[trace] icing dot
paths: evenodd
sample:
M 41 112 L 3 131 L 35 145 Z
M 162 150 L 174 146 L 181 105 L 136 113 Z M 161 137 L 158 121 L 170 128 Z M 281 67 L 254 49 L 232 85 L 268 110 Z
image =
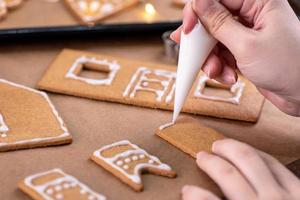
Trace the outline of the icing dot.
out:
M 50 195 L 53 194 L 53 190 L 52 189 L 48 189 L 47 188 L 46 193 Z
M 129 170 L 129 166 L 128 165 L 124 165 L 123 168 L 127 170 L 128 168 Z
M 132 159 L 133 160 L 135 161 L 138 160 L 138 156 L 133 156 Z
M 149 164 L 153 164 L 154 162 L 154 161 L 150 159 L 148 162 Z
M 140 160 L 141 159 L 144 159 L 146 157 L 144 156 L 146 155 L 143 154 L 139 155 Z
M 125 163 L 128 163 L 132 160 L 130 158 L 126 158 L 125 161 Z
M 70 186 L 68 183 L 64 183 L 63 186 L 63 188 L 67 189 L 71 187 Z
M 79 1 L 78 4 L 79 8 L 82 10 L 87 10 L 87 3 L 86 2 L 82 0 L 83 1 Z
M 149 83 L 147 82 L 143 82 L 142 85 L 143 86 L 145 87 L 149 85 Z
M 62 189 L 63 188 L 59 185 L 55 186 L 55 188 L 56 191 L 61 191 Z
M 77 184 L 74 182 L 73 182 L 69 185 L 72 187 L 76 187 Z
M 1 135 L 2 138 L 7 137 L 7 134 L 4 133 L 2 134 Z
M 120 160 L 115 163 L 119 166 L 123 165 L 123 161 Z
M 55 198 L 59 200 L 63 199 L 63 195 L 61 194 L 56 194 Z
M 112 4 L 108 3 L 104 4 L 102 7 L 102 11 L 103 13 L 107 13 L 111 12 L 114 8 L 114 6 Z
M 95 196 L 91 195 L 89 195 L 88 198 L 88 200 L 94 200 L 95 198 Z
M 87 191 L 83 189 L 81 189 L 80 191 L 80 195 L 81 193 L 82 195 L 87 193 Z

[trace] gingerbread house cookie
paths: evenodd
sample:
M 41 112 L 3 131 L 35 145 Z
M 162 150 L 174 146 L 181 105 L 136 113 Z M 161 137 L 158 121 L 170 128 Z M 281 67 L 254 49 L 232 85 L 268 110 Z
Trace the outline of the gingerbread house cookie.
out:
M 0 151 L 4 151 L 20 149 L 55 145 L 71 143 L 72 138 L 65 125 L 46 93 L 38 91 L 28 87 L 7 81 L 8 80 L 0 79 Z
M 19 188 L 25 193 L 29 195 L 32 199 L 37 200 L 105 200 L 106 198 L 102 195 L 95 192 L 86 185 L 82 183 L 74 177 L 69 175 L 65 173 L 60 169 L 53 169 L 48 171 L 32 175 L 27 177 L 19 183 Z
M 117 177 L 122 181 L 127 184 L 135 190 L 140 191 L 144 188 L 141 180 L 141 173 L 146 172 L 154 174 L 174 178 L 172 177 L 176 177 L 176 173 L 167 165 L 163 163 L 156 157 L 149 154 L 144 150 L 126 140 L 118 142 L 105 146 L 98 150 L 93 153 L 92 160 L 113 174 Z
M 71 12 L 79 19 L 81 23 L 85 24 L 92 25 L 101 20 L 105 18 L 115 14 L 139 2 L 139 0 L 64 0 L 64 1 L 68 8 L 70 8 Z
M 38 82 L 38 88 L 53 92 L 55 92 L 94 99 L 121 103 L 152 108 L 157 108 L 169 110 L 173 109 L 176 78 L 176 68 L 173 66 L 130 60 L 112 56 L 95 54 L 91 53 L 71 50 L 64 50 L 53 62 L 42 79 Z M 231 86 L 223 85 L 215 81 L 209 80 L 204 73 L 200 72 L 190 92 L 182 111 L 188 113 L 199 114 L 216 117 L 254 122 L 258 120 L 262 107 L 265 98 L 260 94 L 252 83 L 240 75 L 237 83 Z M 82 73 L 87 69 L 99 73 L 99 77 L 85 77 Z

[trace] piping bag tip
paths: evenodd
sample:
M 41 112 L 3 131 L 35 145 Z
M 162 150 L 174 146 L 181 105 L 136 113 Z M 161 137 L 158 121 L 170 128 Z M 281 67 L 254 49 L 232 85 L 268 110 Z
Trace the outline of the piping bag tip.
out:
M 177 72 L 175 93 L 174 108 L 172 122 L 174 124 L 178 117 L 188 95 L 197 76 L 202 66 L 212 50 L 217 43 L 217 42 L 206 30 L 203 26 L 200 21 L 199 21 L 190 33 L 186 34 L 182 31 L 180 46 Z

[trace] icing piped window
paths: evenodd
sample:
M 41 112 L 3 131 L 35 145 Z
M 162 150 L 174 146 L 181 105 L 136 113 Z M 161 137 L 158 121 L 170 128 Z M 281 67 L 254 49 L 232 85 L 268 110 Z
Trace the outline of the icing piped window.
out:
M 0 114 L 0 137 L 4 138 L 7 137 L 7 133 L 9 130 L 8 126 L 7 125 L 4 120 L 4 116 L 3 118 L 2 114 Z
M 194 97 L 199 98 L 216 101 L 228 102 L 229 103 L 235 104 L 239 104 L 245 85 L 245 83 L 240 80 L 238 80 L 235 84 L 231 86 L 227 86 L 220 83 L 214 80 L 209 79 L 206 75 L 204 75 L 200 77 L 198 82 L 194 93 Z M 205 89 L 208 85 L 213 88 L 221 89 L 229 91 L 231 93 L 230 97 L 223 97 L 204 94 Z
M 111 85 L 120 67 L 115 61 L 111 62 L 110 62 L 106 60 L 101 60 L 94 58 L 95 57 L 90 58 L 83 56 L 78 58 L 77 58 L 69 70 L 66 75 L 66 79 L 67 78 L 73 79 L 85 82 L 92 85 Z M 80 73 L 85 69 L 96 73 L 99 72 L 99 78 L 92 78 L 80 76 Z M 107 74 L 106 75 L 106 77 L 100 77 L 101 73 Z
M 140 91 L 154 93 L 156 97 L 156 101 L 160 102 L 164 101 L 166 103 L 170 103 L 172 100 L 174 95 L 175 89 L 175 85 L 176 73 L 174 72 L 163 70 L 154 70 L 143 67 L 140 67 L 135 73 L 132 78 L 125 90 L 123 94 L 124 97 L 134 98 L 138 92 L 142 92 Z M 155 85 L 159 85 L 159 87 L 155 87 Z

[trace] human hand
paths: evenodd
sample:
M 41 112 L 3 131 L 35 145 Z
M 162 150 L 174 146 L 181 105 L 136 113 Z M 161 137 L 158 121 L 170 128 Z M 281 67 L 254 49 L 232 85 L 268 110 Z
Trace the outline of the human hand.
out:
M 286 168 L 274 158 L 267 154 L 259 151 L 248 145 L 231 139 L 218 140 L 213 144 L 212 151 L 214 154 L 203 152 L 198 153 L 196 161 L 199 167 L 213 179 L 219 186 L 228 200 L 295 200 L 300 198 L 300 180 L 295 176 Z M 195 186 L 184 186 L 182 190 L 182 200 L 219 200 L 221 199 L 211 192 Z
M 236 82 L 237 76 L 237 69 L 247 78 L 254 83 L 260 92 L 277 107 L 285 113 L 296 116 L 300 116 L 300 23 L 286 0 L 219 0 L 193 0 L 184 7 L 183 25 L 173 32 L 171 38 L 179 42 L 182 29 L 186 33 L 190 32 L 199 19 L 209 32 L 220 42 L 209 56 L 202 70 L 211 78 L 227 84 L 232 84 Z

